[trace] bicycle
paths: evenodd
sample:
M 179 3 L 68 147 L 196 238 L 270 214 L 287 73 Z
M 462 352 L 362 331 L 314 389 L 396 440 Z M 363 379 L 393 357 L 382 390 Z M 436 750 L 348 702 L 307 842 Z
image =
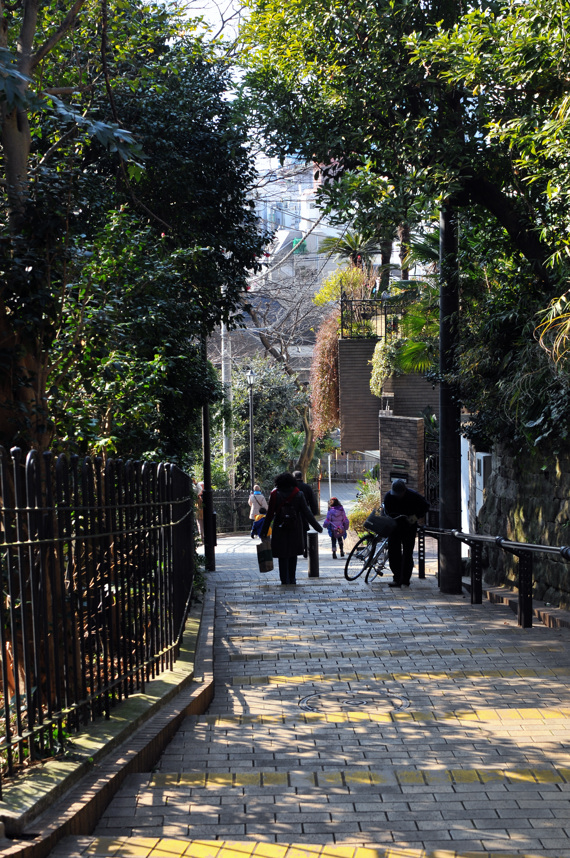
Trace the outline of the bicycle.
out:
M 345 578 L 349 581 L 354 581 L 366 571 L 365 584 L 369 583 L 377 577 L 383 576 L 384 569 L 388 561 L 388 538 L 395 528 L 397 519 L 406 516 L 400 516 L 393 518 L 386 515 L 378 515 L 375 510 L 365 522 L 368 532 L 362 536 L 350 552 L 347 558 L 344 571 Z

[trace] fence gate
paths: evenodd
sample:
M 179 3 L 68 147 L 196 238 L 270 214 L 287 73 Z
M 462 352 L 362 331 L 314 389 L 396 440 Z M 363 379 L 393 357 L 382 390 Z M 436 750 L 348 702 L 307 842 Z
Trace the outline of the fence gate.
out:
M 436 528 L 439 524 L 439 441 L 426 440 L 424 445 L 425 455 L 425 462 L 424 481 L 425 485 L 424 496 L 430 505 L 430 509 L 427 515 L 427 523 Z

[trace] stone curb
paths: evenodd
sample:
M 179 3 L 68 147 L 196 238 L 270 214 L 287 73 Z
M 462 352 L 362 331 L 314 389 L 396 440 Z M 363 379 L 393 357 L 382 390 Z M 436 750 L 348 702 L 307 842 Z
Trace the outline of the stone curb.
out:
M 93 766 L 131 735 L 131 734 L 193 680 L 196 644 L 203 609 L 196 604 L 189 613 L 178 655 L 172 670 L 165 670 L 145 683 L 144 689 L 125 698 L 113 708 L 109 719 L 99 718 L 70 739 L 64 755 L 46 760 L 25 770 L 5 785 L 0 803 L 0 818 L 11 836 L 21 833 L 31 820 L 39 816 L 76 782 L 91 770 Z
M 148 713 L 142 724 L 138 723 L 127 725 L 121 736 L 122 742 L 101 755 L 88 773 L 71 785 L 67 782 L 58 791 L 57 802 L 40 817 L 29 810 L 21 820 L 11 822 L 17 829 L 18 840 L 1 840 L 0 852 L 4 858 L 45 858 L 61 839 L 67 836 L 90 835 L 105 809 L 128 775 L 151 770 L 186 716 L 205 713 L 214 695 L 213 654 L 215 608 L 215 587 L 204 596 L 193 671 L 174 693 L 159 701 Z

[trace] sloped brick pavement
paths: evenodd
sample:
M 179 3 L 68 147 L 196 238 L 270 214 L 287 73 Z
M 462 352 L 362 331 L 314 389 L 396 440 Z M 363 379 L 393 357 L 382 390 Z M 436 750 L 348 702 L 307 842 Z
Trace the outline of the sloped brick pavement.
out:
M 570 857 L 569 629 L 517 628 L 515 616 L 506 608 L 488 603 L 471 607 L 468 597 L 441 595 L 432 570 L 423 582 L 414 577 L 410 589 L 390 590 L 390 575 L 370 586 L 344 581 L 341 561 L 330 559 L 329 540 L 321 539 L 321 577 L 313 580 L 298 572 L 298 587 L 280 587 L 277 572 L 262 576 L 256 571 L 254 542 L 246 536 L 219 540 L 216 572 L 209 575 L 209 598 L 216 598 L 215 698 L 208 714 L 187 719 L 153 773 L 132 776 L 107 809 L 92 838 L 66 839 L 52 855 L 64 858 L 81 855 L 218 858 L 301 858 L 318 855 L 343 858 L 491 853 Z

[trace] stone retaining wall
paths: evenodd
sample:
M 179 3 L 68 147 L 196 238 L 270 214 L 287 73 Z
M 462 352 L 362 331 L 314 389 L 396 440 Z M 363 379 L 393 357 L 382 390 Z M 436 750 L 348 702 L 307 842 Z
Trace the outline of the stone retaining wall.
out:
M 514 541 L 557 546 L 570 545 L 570 451 L 563 455 L 541 456 L 537 454 L 515 457 L 500 448 L 493 452 L 492 472 L 485 496 L 485 502 L 479 514 L 479 533 L 505 536 Z M 566 608 L 570 607 L 570 563 L 549 556 L 537 555 L 533 559 L 534 583 L 533 596 L 547 603 Z M 517 586 L 517 560 L 500 549 L 489 548 L 485 560 L 489 565 L 484 580 L 491 585 L 505 584 Z

